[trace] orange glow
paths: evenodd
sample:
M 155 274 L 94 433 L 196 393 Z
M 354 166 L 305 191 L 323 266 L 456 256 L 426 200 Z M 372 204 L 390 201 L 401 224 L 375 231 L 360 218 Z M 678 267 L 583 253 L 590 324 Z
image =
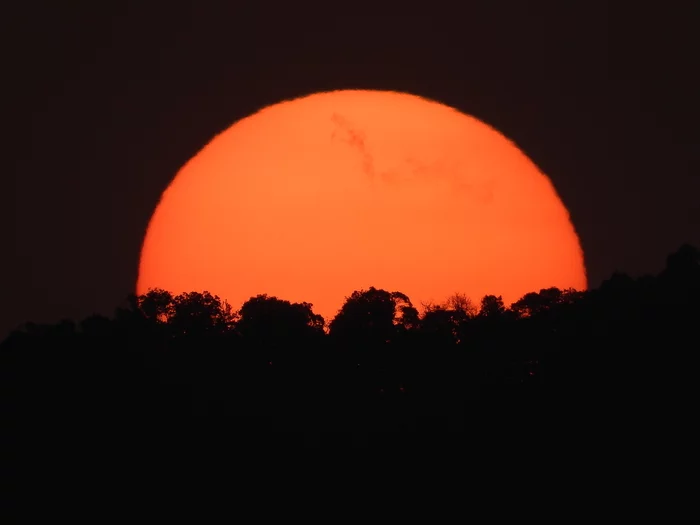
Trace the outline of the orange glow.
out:
M 314 310 L 330 321 L 351 291 L 372 286 L 405 293 L 417 304 L 440 301 L 459 291 L 478 301 L 485 294 L 502 295 L 507 305 L 529 292 L 552 286 L 585 289 L 587 284 L 582 251 L 568 213 L 549 180 L 515 145 L 485 123 L 438 103 L 403 93 L 371 91 L 338 91 L 318 94 L 270 106 L 242 120 L 216 137 L 182 168 L 164 194 L 152 218 L 142 248 L 137 293 L 156 287 L 175 292 L 209 290 L 238 308 L 251 296 L 264 293 L 295 302 L 313 302 Z

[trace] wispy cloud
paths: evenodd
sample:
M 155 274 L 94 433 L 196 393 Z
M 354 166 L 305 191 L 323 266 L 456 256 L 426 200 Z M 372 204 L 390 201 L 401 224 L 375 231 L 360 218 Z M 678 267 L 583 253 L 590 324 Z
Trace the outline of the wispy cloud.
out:
M 362 167 L 363 171 L 373 180 L 375 176 L 375 166 L 373 157 L 367 144 L 365 132 L 352 125 L 349 120 L 335 112 L 331 117 L 331 121 L 336 125 L 331 137 L 331 141 L 336 140 L 347 143 L 359 153 L 361 157 Z

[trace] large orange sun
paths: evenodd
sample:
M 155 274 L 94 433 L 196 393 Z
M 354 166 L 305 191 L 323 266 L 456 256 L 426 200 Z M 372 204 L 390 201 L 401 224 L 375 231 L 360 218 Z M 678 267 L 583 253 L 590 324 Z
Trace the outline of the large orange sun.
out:
M 264 293 L 295 302 L 313 302 L 314 310 L 330 320 L 353 290 L 375 287 L 406 293 L 415 303 L 438 302 L 459 291 L 478 301 L 485 294 L 502 295 L 506 305 L 529 292 L 549 287 L 585 289 L 587 284 L 582 250 L 569 215 L 548 178 L 511 142 L 487 125 L 452 108 L 415 96 L 396 92 L 348 90 L 316 94 L 267 107 L 220 133 L 182 168 L 163 195 L 150 222 L 142 249 L 137 287 L 139 295 L 151 288 L 163 288 L 175 293 L 207 290 L 229 301 L 235 309 L 252 296 Z

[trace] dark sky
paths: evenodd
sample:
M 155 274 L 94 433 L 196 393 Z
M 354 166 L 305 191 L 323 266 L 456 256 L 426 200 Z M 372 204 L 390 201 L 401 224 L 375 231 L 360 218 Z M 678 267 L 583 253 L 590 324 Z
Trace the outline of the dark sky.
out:
M 221 2 L 228 7 L 209 8 L 207 2 L 56 2 L 43 0 L 9 8 L 2 16 L 4 158 L 2 185 L 2 250 L 0 335 L 26 321 L 53 322 L 63 318 L 79 319 L 93 312 L 108 314 L 134 289 L 141 239 L 158 198 L 180 166 L 218 132 L 265 105 L 296 96 L 329 89 L 364 88 L 401 90 L 435 99 L 482 119 L 516 142 L 552 180 L 571 214 L 584 248 L 590 283 L 594 287 L 618 268 L 634 275 L 659 271 L 667 254 L 685 241 L 700 245 L 700 189 L 698 139 L 698 19 L 690 2 L 639 3 L 580 1 L 449 2 L 450 10 L 430 1 L 411 11 L 407 1 L 399 11 L 371 4 L 323 2 L 324 9 L 300 9 L 297 3 Z

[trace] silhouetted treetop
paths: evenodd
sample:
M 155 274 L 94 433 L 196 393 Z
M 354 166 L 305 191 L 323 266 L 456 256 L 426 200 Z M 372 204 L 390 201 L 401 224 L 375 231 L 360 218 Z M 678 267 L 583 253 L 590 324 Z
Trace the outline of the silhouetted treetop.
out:
M 188 292 L 173 296 L 170 292 L 160 289 L 152 289 L 140 296 L 129 296 L 128 301 L 128 308 L 117 309 L 117 320 L 130 329 L 150 331 L 152 334 L 154 329 L 172 336 L 185 336 L 192 337 L 225 333 L 231 329 L 236 319 L 236 315 L 229 304 L 207 291 L 201 292 Z
M 201 293 L 197 292 L 184 293 L 174 297 L 172 303 L 172 312 L 168 322 L 175 333 L 192 336 L 211 334 L 223 334 L 231 328 L 235 320 L 235 316 L 230 305 L 226 302 L 222 302 L 219 297 L 205 291 Z
M 608 400 L 623 390 L 626 406 L 614 416 L 628 412 L 629 400 L 651 391 L 645 412 L 664 395 L 669 396 L 663 410 L 671 410 L 681 400 L 695 397 L 676 391 L 693 384 L 700 308 L 700 265 L 697 248 L 684 246 L 669 256 L 666 268 L 656 276 L 633 277 L 616 272 L 598 288 L 585 292 L 551 287 L 528 293 L 507 308 L 501 296 L 485 295 L 477 309 L 465 294 L 454 294 L 440 305 L 428 305 L 420 315 L 406 294 L 373 288 L 355 291 L 347 298 L 326 333 L 323 318 L 306 302 L 295 303 L 265 294 L 249 298 L 237 313 L 225 302 L 206 291 L 175 294 L 157 288 L 127 299 L 127 304 L 117 309 L 113 318 L 93 314 L 78 323 L 68 320 L 52 324 L 28 323 L 0 343 L 0 409 L 15 414 L 53 414 L 78 413 L 89 422 L 95 414 L 223 414 L 232 417 L 238 432 L 242 415 L 274 421 L 274 428 L 317 426 L 325 419 L 331 429 L 383 426 L 416 414 L 455 414 L 464 420 L 465 407 L 494 401 L 485 411 L 503 415 L 504 406 L 524 406 L 529 417 L 545 406 L 559 404 L 553 421 L 572 411 L 578 398 L 587 407 L 594 396 Z M 470 414 L 468 428 L 475 428 Z
M 139 311 L 147 319 L 162 322 L 167 322 L 173 314 L 174 298 L 170 292 L 160 289 L 151 289 L 144 295 L 137 297 L 137 306 Z
M 278 343 L 303 340 L 310 337 L 323 335 L 323 331 L 325 322 L 322 316 L 314 313 L 310 303 L 293 303 L 263 294 L 246 300 L 239 313 L 240 317 L 236 326 L 242 336 L 252 341 L 263 342 L 274 342 Z
M 502 296 L 487 295 L 482 298 L 478 315 L 487 318 L 498 318 L 502 316 L 506 313 L 506 308 L 503 301 Z
M 583 297 L 584 293 L 573 289 L 561 290 L 555 287 L 542 289 L 538 292 L 530 292 L 511 305 L 511 310 L 519 317 L 530 317 L 545 314 L 563 305 L 569 305 Z
M 676 251 L 668 256 L 665 270 L 661 273 L 661 278 L 665 280 L 670 284 L 676 287 L 682 286 L 686 288 L 695 290 L 700 288 L 700 250 L 693 246 L 685 244 Z
M 417 313 L 410 300 L 405 294 L 398 292 L 389 292 L 384 290 L 371 287 L 367 290 L 355 291 L 346 300 L 339 312 L 330 324 L 330 334 L 334 337 L 344 339 L 350 342 L 362 342 L 370 344 L 378 344 L 391 341 L 400 329 L 415 325 L 417 318 Z

